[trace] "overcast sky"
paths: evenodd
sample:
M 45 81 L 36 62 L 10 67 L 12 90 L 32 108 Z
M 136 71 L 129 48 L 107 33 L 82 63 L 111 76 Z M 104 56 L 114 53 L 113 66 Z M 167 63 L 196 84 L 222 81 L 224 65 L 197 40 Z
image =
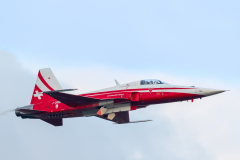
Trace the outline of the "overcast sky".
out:
M 187 0 L 179 1 L 166 1 L 154 0 L 150 1 L 136 0 L 128 1 L 92 0 L 88 1 L 58 0 L 26 1 L 9 0 L 0 2 L 0 113 L 29 104 L 39 68 L 50 67 L 61 84 L 65 88 L 78 88 L 77 93 L 82 93 L 115 85 L 114 78 L 123 83 L 142 79 L 153 78 L 159 79 L 171 84 L 195 86 L 217 89 L 225 89 L 230 91 L 192 102 L 181 102 L 169 104 L 154 105 L 134 112 L 130 112 L 130 120 L 137 120 L 152 119 L 153 122 L 122 125 L 114 125 L 110 122 L 93 117 L 83 118 L 64 119 L 64 127 L 54 127 L 39 120 L 20 119 L 13 112 L 0 116 L 0 159 L 8 160 L 19 159 L 32 160 L 53 159 L 64 160 L 69 159 L 73 160 L 86 159 L 92 160 L 103 159 L 130 160 L 134 159 L 169 160 L 230 160 L 237 160 L 240 156 L 240 105 L 239 101 L 240 93 L 239 78 L 240 60 L 240 1 L 234 0 L 223 1 L 211 0 L 191 1 Z

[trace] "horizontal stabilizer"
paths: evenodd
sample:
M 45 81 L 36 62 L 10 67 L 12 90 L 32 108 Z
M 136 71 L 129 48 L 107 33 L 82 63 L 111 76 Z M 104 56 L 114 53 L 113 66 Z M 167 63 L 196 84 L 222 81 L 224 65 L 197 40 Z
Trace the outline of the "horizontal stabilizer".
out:
M 52 125 L 57 126 L 62 126 L 63 125 L 63 121 L 62 118 L 58 118 L 60 119 L 40 119 Z

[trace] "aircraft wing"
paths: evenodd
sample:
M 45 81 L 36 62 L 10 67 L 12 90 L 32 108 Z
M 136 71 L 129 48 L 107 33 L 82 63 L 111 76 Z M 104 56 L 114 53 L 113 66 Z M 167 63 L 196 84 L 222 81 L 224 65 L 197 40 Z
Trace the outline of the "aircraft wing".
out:
M 69 106 L 75 106 L 82 105 L 90 103 L 102 101 L 100 100 L 102 99 L 98 99 L 87 97 L 76 95 L 68 94 L 56 91 L 49 91 L 45 92 L 42 93 L 44 93 L 63 103 Z M 126 100 L 126 98 L 114 98 L 113 99 L 113 100 L 115 99 L 117 100 L 122 99 Z M 111 98 L 107 99 L 103 99 L 106 100 L 112 99 L 113 98 Z
M 99 102 L 99 99 L 92 98 L 86 97 L 75 95 L 69 94 L 58 92 L 42 92 L 44 93 L 63 103 L 70 106 L 75 106 L 93 102 Z
M 101 116 L 97 115 L 97 117 L 107 120 L 118 123 L 118 124 L 125 123 L 129 123 L 130 122 L 129 115 L 129 111 L 124 111 L 126 112 L 120 112 L 116 113 L 116 116 L 112 119 L 114 120 L 110 120 L 106 117 L 108 117 L 108 115 L 103 115 Z

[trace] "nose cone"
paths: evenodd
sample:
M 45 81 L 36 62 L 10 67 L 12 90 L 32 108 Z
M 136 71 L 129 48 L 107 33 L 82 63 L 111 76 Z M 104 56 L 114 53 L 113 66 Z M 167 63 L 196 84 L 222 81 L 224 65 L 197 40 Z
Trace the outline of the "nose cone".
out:
M 204 94 L 205 96 L 209 96 L 221 93 L 226 91 L 227 90 L 223 90 L 209 89 L 204 89 Z

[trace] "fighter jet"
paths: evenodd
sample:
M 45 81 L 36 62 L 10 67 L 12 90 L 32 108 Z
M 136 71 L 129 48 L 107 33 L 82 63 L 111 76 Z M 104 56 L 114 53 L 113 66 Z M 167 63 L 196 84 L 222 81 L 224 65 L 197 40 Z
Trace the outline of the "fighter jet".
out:
M 78 95 L 70 94 L 63 92 L 76 90 L 74 89 L 63 89 L 57 80 L 50 68 L 47 68 L 39 70 L 37 79 L 30 104 L 26 106 L 15 109 L 16 116 L 25 119 L 39 119 L 55 126 L 63 126 L 63 118 L 84 117 L 94 116 L 120 124 L 143 122 L 149 121 L 150 120 L 130 121 L 129 115 L 129 111 L 133 111 L 138 109 L 145 108 L 150 105 L 175 102 L 187 101 L 189 100 L 193 102 L 193 100 L 224 92 L 226 90 L 221 90 L 202 88 L 191 86 L 172 85 L 157 79 L 146 79 L 128 83 L 126 84 L 119 84 L 119 82 L 115 80 L 116 86 L 91 92 Z

